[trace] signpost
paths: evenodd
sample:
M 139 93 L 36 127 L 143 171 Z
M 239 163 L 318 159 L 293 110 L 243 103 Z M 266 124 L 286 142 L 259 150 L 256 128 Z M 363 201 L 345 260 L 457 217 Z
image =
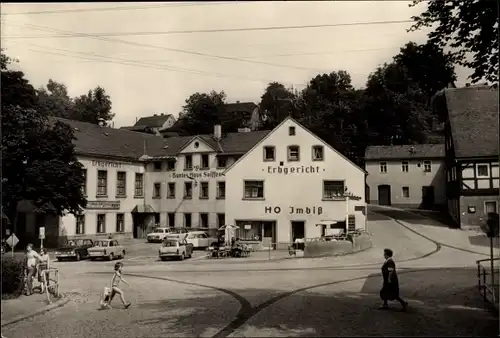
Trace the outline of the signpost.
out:
M 483 230 L 490 239 L 490 264 L 491 284 L 492 290 L 495 290 L 495 284 L 494 257 L 494 238 L 499 236 L 499 213 L 488 213 L 488 219 L 485 226 L 480 226 Z M 493 292 L 493 300 L 495 303 L 495 297 L 499 297 Z
M 39 230 L 39 238 L 41 241 L 41 243 L 40 248 L 43 249 L 43 241 L 45 238 L 45 227 L 40 227 Z
M 15 234 L 12 234 L 6 241 L 6 242 L 11 248 L 12 256 L 14 256 L 14 248 L 18 243 L 19 241 Z

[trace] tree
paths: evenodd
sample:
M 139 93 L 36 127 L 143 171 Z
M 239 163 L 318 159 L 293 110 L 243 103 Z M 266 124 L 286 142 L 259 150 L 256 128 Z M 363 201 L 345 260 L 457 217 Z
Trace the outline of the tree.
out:
M 224 103 L 225 104 L 226 95 L 223 90 L 220 92 L 212 91 L 209 93 L 195 93 L 185 100 L 185 104 L 181 113 L 184 119 L 184 128 L 189 135 L 209 134 L 213 132 L 213 126 L 216 124 L 222 124 L 222 128 L 227 131 L 224 125 L 225 124 L 231 123 L 225 113 Z
M 1 102 L 2 108 L 11 105 L 18 105 L 24 108 L 35 108 L 37 101 L 36 92 L 33 86 L 24 77 L 24 73 L 21 71 L 17 71 L 8 69 L 8 65 L 14 61 L 4 54 L 2 49 L 0 56 L 1 86 Z
M 73 100 L 69 97 L 66 86 L 64 84 L 56 82 L 49 78 L 46 88 L 42 87 L 38 90 L 38 96 L 37 108 L 40 113 L 46 116 L 53 116 L 65 118 L 75 118 L 74 107 Z
M 277 82 L 273 82 L 268 84 L 264 93 L 261 97 L 261 101 L 259 107 L 261 112 L 265 115 L 265 119 L 259 129 L 265 130 L 272 129 L 278 125 L 284 119 L 290 115 L 298 118 L 299 108 L 298 110 L 297 101 L 298 95 L 291 90 L 286 88 L 283 84 Z
M 112 107 L 112 103 L 109 96 L 108 96 L 103 88 L 98 86 L 94 89 L 89 91 L 86 95 L 82 95 L 74 100 L 74 110 L 72 113 L 72 119 L 95 124 L 98 124 L 101 119 L 105 121 L 111 121 L 115 115 L 111 112 Z
M 472 82 L 476 83 L 484 79 L 498 86 L 499 57 L 499 39 L 498 30 L 499 24 L 498 1 L 488 0 L 470 0 L 468 1 L 428 1 L 427 9 L 420 15 L 412 17 L 415 22 L 408 31 L 413 31 L 430 27 L 435 27 L 428 35 L 430 43 L 443 47 L 452 47 L 454 60 L 461 65 L 473 69 L 471 77 Z M 424 0 L 414 0 L 410 6 L 416 6 Z M 472 58 L 467 57 L 470 53 Z
M 45 116 L 32 109 L 23 108 L 18 105 L 12 105 L 2 108 L 2 142 L 1 146 L 2 156 L 2 208 L 10 220 L 16 220 L 17 206 L 20 201 L 30 201 L 38 212 L 57 215 L 61 215 L 66 211 L 75 214 L 79 213 L 86 204 L 81 187 L 84 183 L 83 166 L 76 158 L 72 141 L 74 137 L 72 129 L 68 126 L 58 121 L 50 120 Z

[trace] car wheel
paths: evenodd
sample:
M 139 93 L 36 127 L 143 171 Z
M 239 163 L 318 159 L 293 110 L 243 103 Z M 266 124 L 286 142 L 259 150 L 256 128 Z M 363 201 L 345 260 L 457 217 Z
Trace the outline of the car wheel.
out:
M 125 250 L 123 250 L 121 256 L 122 259 L 125 258 Z
M 179 258 L 180 261 L 183 261 L 185 257 L 184 253 L 183 252 Z
M 186 257 L 188 258 L 192 258 L 192 252 Z
M 167 257 L 160 257 L 161 261 L 166 261 L 167 259 Z
M 61 258 L 57 258 L 57 262 L 58 260 L 59 262 L 63 260 Z
M 97 259 L 95 258 L 90 258 L 91 261 L 95 261 Z
M 111 261 L 115 258 L 114 257 L 113 253 L 110 253 L 108 257 L 108 260 Z
M 80 261 L 81 258 L 80 253 L 77 252 L 76 255 L 76 261 Z

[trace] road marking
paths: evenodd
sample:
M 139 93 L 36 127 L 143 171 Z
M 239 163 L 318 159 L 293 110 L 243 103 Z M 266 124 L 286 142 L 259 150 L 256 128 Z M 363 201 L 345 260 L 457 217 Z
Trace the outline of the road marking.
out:
M 210 255 L 209 254 L 205 254 L 205 255 L 198 257 L 190 259 L 190 261 L 200 260 L 201 259 L 206 258 Z

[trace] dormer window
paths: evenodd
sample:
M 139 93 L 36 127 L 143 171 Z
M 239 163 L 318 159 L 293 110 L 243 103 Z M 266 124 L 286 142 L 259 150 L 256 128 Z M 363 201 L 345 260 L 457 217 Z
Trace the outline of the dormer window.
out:
M 288 161 L 299 161 L 300 159 L 300 147 L 298 146 L 289 146 L 288 149 Z
M 158 161 L 157 161 L 153 163 L 154 167 L 154 171 L 161 171 L 162 169 L 162 162 Z
M 290 126 L 289 129 L 289 136 L 293 136 L 296 135 L 295 127 L 294 126 Z
M 171 159 L 167 161 L 167 170 L 169 171 L 173 171 L 175 170 L 175 166 L 176 162 L 174 159 Z
M 276 157 L 275 151 L 275 147 L 273 146 L 265 146 L 264 149 L 264 161 L 275 161 L 275 155 Z

